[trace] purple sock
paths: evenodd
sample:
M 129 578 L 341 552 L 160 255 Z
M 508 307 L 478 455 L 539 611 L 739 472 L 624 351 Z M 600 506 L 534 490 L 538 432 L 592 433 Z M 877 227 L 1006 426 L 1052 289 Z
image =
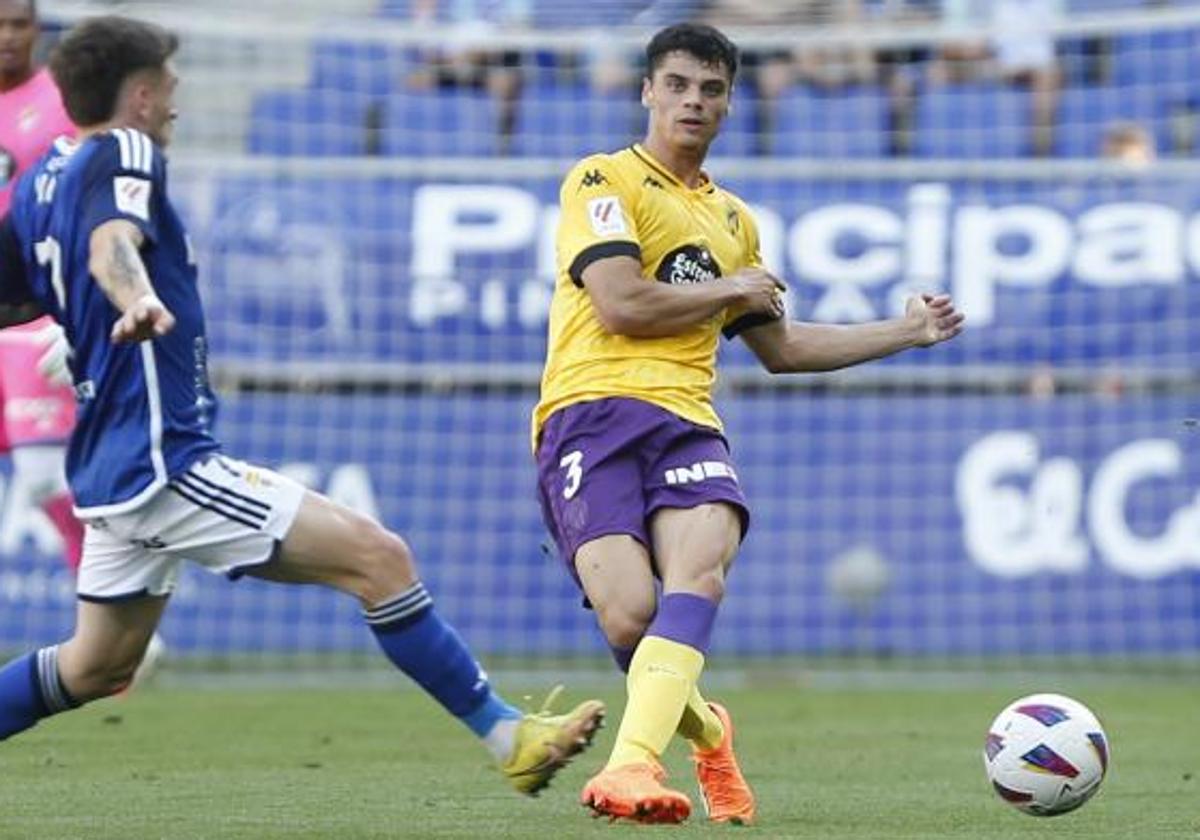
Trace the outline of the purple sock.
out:
M 717 610 L 717 603 L 704 597 L 689 593 L 670 593 L 663 596 L 654 620 L 647 631 L 647 635 L 653 635 L 692 647 L 702 654 L 707 654 Z
M 610 651 L 617 665 L 621 672 L 627 674 L 629 670 L 631 661 L 636 650 L 636 645 L 628 648 L 617 647 L 610 644 Z

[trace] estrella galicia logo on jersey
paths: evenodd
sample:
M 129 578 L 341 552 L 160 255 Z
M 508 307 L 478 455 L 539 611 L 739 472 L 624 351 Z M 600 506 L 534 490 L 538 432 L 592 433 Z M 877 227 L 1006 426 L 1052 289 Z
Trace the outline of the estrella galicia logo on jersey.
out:
M 585 173 L 577 189 L 577 193 L 580 189 L 594 187 L 610 183 L 607 178 L 598 168 L 585 172 Z
M 675 285 L 702 283 L 711 281 L 722 275 L 719 266 L 708 249 L 693 244 L 689 244 L 668 253 L 659 264 L 656 275 L 658 281 Z
M 5 149 L 0 148 L 0 186 L 7 185 L 15 174 L 16 168 L 16 161 L 12 154 Z
M 661 182 L 649 175 L 646 175 L 642 183 L 642 187 L 649 187 L 661 190 L 665 188 Z

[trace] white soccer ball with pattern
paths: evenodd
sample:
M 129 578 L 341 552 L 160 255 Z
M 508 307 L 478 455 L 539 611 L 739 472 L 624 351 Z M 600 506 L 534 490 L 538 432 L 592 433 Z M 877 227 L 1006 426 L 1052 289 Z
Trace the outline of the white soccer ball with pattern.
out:
M 1080 807 L 1097 792 L 1106 774 L 1110 759 L 1108 739 L 1096 716 L 1080 702 L 1059 694 L 1035 694 L 1016 700 L 1001 711 L 988 731 L 983 754 L 987 776 L 997 794 L 1005 801 L 1027 814 L 1049 816 L 1066 813 Z

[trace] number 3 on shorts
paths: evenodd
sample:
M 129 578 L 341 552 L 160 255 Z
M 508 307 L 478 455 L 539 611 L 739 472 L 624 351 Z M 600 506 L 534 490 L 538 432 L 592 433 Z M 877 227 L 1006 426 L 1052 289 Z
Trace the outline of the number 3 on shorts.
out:
M 575 450 L 562 457 L 559 466 L 566 469 L 566 478 L 563 490 L 563 497 L 569 501 L 578 491 L 582 477 L 582 470 L 581 465 L 583 458 L 583 453 L 579 450 Z

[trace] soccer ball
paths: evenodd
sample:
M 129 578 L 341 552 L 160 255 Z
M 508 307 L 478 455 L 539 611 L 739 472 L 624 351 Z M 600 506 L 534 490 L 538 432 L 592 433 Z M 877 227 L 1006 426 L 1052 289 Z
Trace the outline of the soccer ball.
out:
M 988 730 L 983 755 L 987 776 L 997 794 L 1005 801 L 1026 813 L 1038 816 L 1051 816 L 1066 813 L 1080 807 L 1097 792 L 1108 768 L 1110 757 L 1108 740 L 1096 716 L 1083 704 L 1066 696 L 1054 694 L 1035 694 L 1016 700 L 1001 711 Z

